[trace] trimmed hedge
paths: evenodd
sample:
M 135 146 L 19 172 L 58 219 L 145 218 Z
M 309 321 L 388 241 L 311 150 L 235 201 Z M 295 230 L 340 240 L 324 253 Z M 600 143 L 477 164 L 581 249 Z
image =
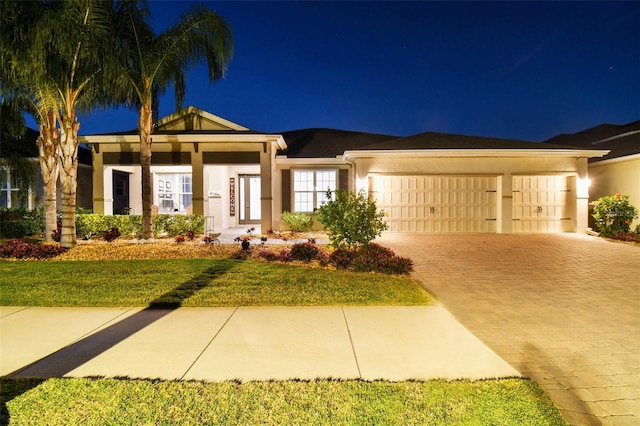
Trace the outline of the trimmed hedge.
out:
M 112 215 L 90 214 L 76 214 L 76 231 L 78 236 L 83 237 L 90 237 L 100 235 L 106 230 L 117 228 L 122 236 L 126 238 L 136 238 L 142 235 L 142 215 Z M 188 231 L 192 230 L 195 234 L 200 234 L 204 232 L 204 216 L 200 215 L 175 215 L 161 214 L 153 216 L 153 233 L 157 236 L 167 236 L 186 235 Z

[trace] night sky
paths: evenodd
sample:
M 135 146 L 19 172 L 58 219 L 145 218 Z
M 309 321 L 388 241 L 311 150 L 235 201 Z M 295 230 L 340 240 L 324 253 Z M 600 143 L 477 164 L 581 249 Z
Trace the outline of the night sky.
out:
M 571 133 L 604 123 L 624 124 L 640 119 L 640 2 L 206 2 L 232 25 L 236 52 L 225 79 L 209 85 L 203 68 L 192 69 L 187 78 L 188 91 L 185 106 L 190 104 L 250 128 L 270 133 L 312 127 L 324 127 L 405 136 L 427 131 L 541 141 L 560 133 Z M 134 129 L 137 125 L 137 113 L 121 109 L 81 116 L 80 135 Z M 189 9 L 190 1 L 150 1 L 154 26 L 161 31 Z M 171 90 L 160 101 L 160 116 L 172 113 L 176 107 Z

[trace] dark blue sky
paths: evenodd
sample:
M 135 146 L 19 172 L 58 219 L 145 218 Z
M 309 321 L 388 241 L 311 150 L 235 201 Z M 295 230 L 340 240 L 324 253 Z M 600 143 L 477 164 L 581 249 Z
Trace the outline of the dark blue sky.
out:
M 210 85 L 201 67 L 189 72 L 186 105 L 193 105 L 258 131 L 275 132 L 311 127 L 326 127 L 403 136 L 430 131 L 541 141 L 560 133 L 578 131 L 603 123 L 623 124 L 640 119 L 640 2 L 206 2 L 232 25 L 235 43 L 235 55 L 225 79 Z M 137 127 L 136 111 L 98 112 L 81 118 L 80 134 L 127 130 Z M 150 1 L 155 28 L 164 30 L 192 5 L 190 1 Z M 175 105 L 171 91 L 160 100 L 160 116 L 174 112 Z

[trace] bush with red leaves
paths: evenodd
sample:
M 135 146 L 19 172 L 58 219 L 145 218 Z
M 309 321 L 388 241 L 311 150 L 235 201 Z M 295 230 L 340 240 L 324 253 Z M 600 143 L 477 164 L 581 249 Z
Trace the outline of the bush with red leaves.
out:
M 8 258 L 25 259 L 29 258 L 36 259 L 46 259 L 54 257 L 66 251 L 64 248 L 56 244 L 41 243 L 37 244 L 28 243 L 21 240 L 15 239 L 6 242 L 0 245 L 0 258 Z

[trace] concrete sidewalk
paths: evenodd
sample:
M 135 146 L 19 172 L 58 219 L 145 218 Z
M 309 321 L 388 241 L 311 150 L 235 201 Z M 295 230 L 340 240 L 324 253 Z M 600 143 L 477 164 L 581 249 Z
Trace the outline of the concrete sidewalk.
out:
M 243 381 L 328 378 L 400 381 L 410 379 L 473 379 L 519 376 L 518 372 L 468 331 L 442 306 L 399 307 L 395 306 L 366 307 L 350 306 L 346 307 L 253 307 L 154 309 L 132 308 L 72 308 L 0 307 L 0 374 L 18 377 L 72 377 L 93 376 L 220 381 L 238 379 Z

